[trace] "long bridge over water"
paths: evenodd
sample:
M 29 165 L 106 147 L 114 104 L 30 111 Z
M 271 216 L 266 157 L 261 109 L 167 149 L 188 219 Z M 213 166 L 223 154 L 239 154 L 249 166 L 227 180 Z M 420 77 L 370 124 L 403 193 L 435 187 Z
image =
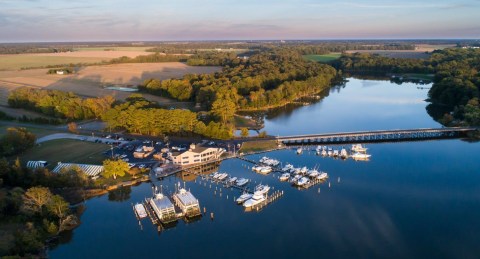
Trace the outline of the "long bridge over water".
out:
M 367 131 L 359 132 L 350 132 L 319 134 L 300 135 L 290 136 L 282 136 L 276 137 L 276 140 L 286 145 L 320 144 L 364 143 L 383 142 L 409 141 L 435 139 L 444 139 L 465 137 L 469 132 L 478 131 L 480 128 L 476 127 L 446 127 L 444 128 L 430 128 L 414 129 L 392 130 Z

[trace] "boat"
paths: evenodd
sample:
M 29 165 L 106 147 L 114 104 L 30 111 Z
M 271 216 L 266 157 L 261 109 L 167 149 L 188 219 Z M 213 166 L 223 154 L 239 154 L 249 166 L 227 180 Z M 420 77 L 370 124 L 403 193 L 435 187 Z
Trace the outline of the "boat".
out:
M 304 166 L 304 167 L 301 168 L 300 171 L 301 174 L 306 174 L 308 172 L 308 168 Z
M 212 178 L 214 179 L 218 179 L 220 177 L 221 173 L 217 172 L 216 172 L 212 174 Z
M 303 186 L 309 183 L 311 181 L 306 177 L 301 177 L 296 183 L 297 186 Z
M 260 184 L 255 187 L 255 192 L 260 192 L 258 193 L 264 194 L 269 193 L 267 192 L 271 189 L 270 188 L 268 185 L 264 185 Z
M 262 166 L 253 166 L 252 169 L 254 171 L 259 172 L 262 168 Z
M 226 181 L 230 184 L 235 184 L 236 180 L 237 182 L 237 177 L 232 177 L 230 178 Z
M 327 153 L 328 156 L 333 156 L 333 151 L 332 150 L 328 150 Z
M 263 193 L 259 192 L 255 192 L 252 197 L 243 203 L 243 205 L 245 208 L 249 208 L 256 205 L 261 203 L 262 202 L 266 200 L 266 199 Z
M 279 181 L 286 181 L 290 178 L 290 174 L 289 173 L 285 173 L 281 175 L 279 179 L 281 180 Z
M 217 179 L 220 181 L 222 181 L 228 177 L 228 174 L 226 173 L 221 173 L 218 177 Z
M 333 154 L 334 157 L 338 157 L 339 155 L 339 151 L 338 150 L 334 150 L 333 153 Z
M 252 198 L 253 195 L 249 193 L 243 193 L 241 196 L 236 199 L 236 201 L 238 204 L 242 204 L 243 203 L 251 198 Z
M 299 179 L 303 177 L 300 175 L 296 175 L 292 178 L 291 178 L 290 182 L 294 184 L 296 184 Z
M 272 168 L 269 166 L 264 166 L 266 167 L 262 167 L 259 172 L 263 174 L 267 174 L 271 172 L 272 172 Z
M 316 154 L 319 155 L 321 155 L 322 149 L 322 147 L 321 146 L 317 146 L 316 150 Z
M 342 148 L 340 152 L 340 156 L 342 159 L 346 159 L 348 156 L 348 154 L 345 148 Z
M 372 156 L 368 154 L 362 153 L 357 152 L 350 156 L 355 160 L 367 160 Z
M 315 169 L 313 169 L 309 171 L 308 170 L 307 175 L 312 178 L 318 177 L 317 176 L 321 173 L 317 170 Z
M 244 186 L 245 185 L 249 182 L 249 180 L 245 178 L 241 178 L 237 180 L 236 185 L 240 187 Z
M 318 180 L 324 180 L 328 178 L 328 174 L 326 172 L 322 172 L 315 178 Z
M 287 171 L 288 172 L 292 170 L 293 169 L 294 169 L 293 165 L 289 164 L 288 164 L 282 168 L 282 171 Z
M 147 217 L 147 213 L 143 204 L 139 203 L 137 203 L 134 207 L 135 212 L 138 218 L 141 219 Z
M 297 154 L 301 154 L 303 151 L 304 150 L 300 147 L 298 148 L 297 148 L 296 152 Z
M 322 149 L 321 154 L 323 156 L 327 156 L 327 152 L 326 149 Z
M 353 144 L 351 150 L 354 152 L 366 152 L 367 150 L 367 148 L 362 146 L 361 144 Z

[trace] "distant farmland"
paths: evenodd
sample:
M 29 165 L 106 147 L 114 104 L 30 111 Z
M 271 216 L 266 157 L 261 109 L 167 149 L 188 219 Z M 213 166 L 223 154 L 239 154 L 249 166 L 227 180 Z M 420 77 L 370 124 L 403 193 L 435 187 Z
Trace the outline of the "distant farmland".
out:
M 341 56 L 341 53 L 329 53 L 331 54 L 317 55 L 304 55 L 303 57 L 308 60 L 315 61 L 315 62 L 328 63 L 337 59 Z

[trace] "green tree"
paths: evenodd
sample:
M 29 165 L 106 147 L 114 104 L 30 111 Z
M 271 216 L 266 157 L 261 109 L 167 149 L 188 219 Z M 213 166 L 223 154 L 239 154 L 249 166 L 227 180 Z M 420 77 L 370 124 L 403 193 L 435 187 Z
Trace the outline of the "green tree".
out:
M 233 117 L 235 113 L 236 109 L 236 104 L 232 100 L 226 99 L 218 99 L 213 102 L 211 112 L 215 115 L 219 117 L 224 124 L 227 124 Z
M 241 137 L 247 137 L 249 136 L 249 132 L 248 128 L 244 127 L 241 128 L 241 134 L 240 132 Z
M 109 159 L 103 161 L 104 171 L 102 175 L 106 178 L 114 177 L 112 178 L 115 179 L 117 178 L 117 176 L 123 177 L 129 170 L 129 166 L 128 163 L 122 160 L 109 160 Z
M 53 196 L 49 189 L 45 187 L 33 187 L 28 189 L 25 193 L 23 197 L 23 210 L 28 213 L 42 213 L 44 206 L 48 204 Z

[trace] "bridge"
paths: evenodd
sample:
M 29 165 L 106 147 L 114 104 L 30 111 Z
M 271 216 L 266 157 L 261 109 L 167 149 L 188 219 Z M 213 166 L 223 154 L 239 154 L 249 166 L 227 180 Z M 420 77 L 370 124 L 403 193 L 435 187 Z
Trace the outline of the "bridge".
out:
M 448 127 L 444 128 L 431 128 L 415 129 L 393 130 L 368 131 L 360 132 L 349 132 L 325 134 L 317 134 L 288 136 L 282 136 L 276 137 L 276 140 L 286 145 L 320 144 L 364 143 L 383 142 L 409 141 L 435 139 L 441 139 L 458 138 L 466 136 L 467 133 L 479 130 L 480 128 L 476 127 Z

